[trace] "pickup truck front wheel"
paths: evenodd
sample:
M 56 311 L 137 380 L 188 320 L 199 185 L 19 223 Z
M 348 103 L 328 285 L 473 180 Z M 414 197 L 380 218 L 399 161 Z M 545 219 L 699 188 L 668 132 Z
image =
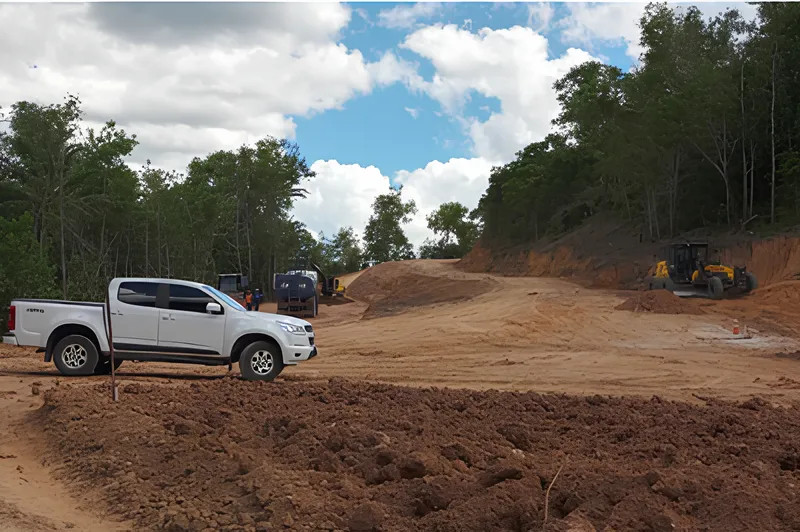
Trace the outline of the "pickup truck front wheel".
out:
M 253 381 L 257 380 L 266 381 L 271 381 L 281 373 L 284 365 L 279 347 L 271 343 L 264 341 L 256 341 L 247 346 L 243 351 L 240 358 L 239 363 L 241 375 L 244 379 Z
M 98 350 L 92 341 L 88 338 L 81 335 L 70 335 L 59 341 L 56 345 L 53 354 L 53 360 L 57 368 L 63 375 L 70 376 L 79 376 L 92 375 L 98 363 L 99 357 Z

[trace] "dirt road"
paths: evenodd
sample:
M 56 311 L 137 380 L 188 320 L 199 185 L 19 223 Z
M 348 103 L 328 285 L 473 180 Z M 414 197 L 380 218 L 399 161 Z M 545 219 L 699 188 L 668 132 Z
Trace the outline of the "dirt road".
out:
M 446 280 L 443 290 L 461 293 L 459 300 L 426 307 L 406 308 L 399 314 L 371 319 L 360 319 L 369 305 L 363 302 L 324 308 L 317 325 L 321 356 L 292 372 L 310 376 L 345 376 L 400 384 L 546 392 L 656 395 L 693 401 L 693 394 L 729 398 L 759 396 L 788 401 L 800 398 L 800 362 L 785 355 L 800 348 L 795 339 L 753 329 L 752 309 L 736 311 L 744 302 L 724 302 L 722 315 L 714 313 L 716 303 L 706 303 L 705 315 L 670 315 L 635 313 L 614 309 L 630 294 L 586 289 L 567 281 L 549 278 L 508 278 L 460 272 L 448 261 L 413 261 L 396 284 L 400 292 L 412 275 L 434 286 Z M 741 327 L 750 323 L 751 339 L 736 339 L 732 333 L 732 316 L 742 315 Z M 464 301 L 469 290 L 458 291 L 452 284 L 455 280 L 467 287 L 490 284 L 490 291 Z M 403 304 L 384 300 L 382 307 Z

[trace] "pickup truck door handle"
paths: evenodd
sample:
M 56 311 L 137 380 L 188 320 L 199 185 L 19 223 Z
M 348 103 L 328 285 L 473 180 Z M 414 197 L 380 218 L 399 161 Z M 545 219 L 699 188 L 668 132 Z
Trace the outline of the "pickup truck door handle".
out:
M 161 319 L 165 321 L 169 320 L 171 321 L 175 321 L 175 318 L 171 315 L 163 315 L 162 314 Z

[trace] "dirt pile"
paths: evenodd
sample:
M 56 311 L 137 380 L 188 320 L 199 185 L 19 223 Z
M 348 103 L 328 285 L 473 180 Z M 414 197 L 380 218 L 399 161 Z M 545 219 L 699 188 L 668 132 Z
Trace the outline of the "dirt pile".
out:
M 785 310 L 793 309 L 800 312 L 800 282 L 796 281 L 786 281 L 773 284 L 765 288 L 755 290 L 750 296 L 750 300 L 757 303 L 780 306 Z
M 367 270 L 351 283 L 347 289 L 348 297 L 369 303 L 369 307 L 365 313 L 365 317 L 379 317 L 397 314 L 409 308 L 441 303 L 461 301 L 477 296 L 492 289 L 492 283 L 428 275 L 419 266 L 418 261 L 384 262 Z
M 582 522 L 587 530 L 787 530 L 800 528 L 800 497 L 796 486 L 800 455 L 800 412 L 752 400 L 742 404 L 711 403 L 703 407 L 654 399 L 648 400 L 406 388 L 358 383 L 337 379 L 324 383 L 281 380 L 270 385 L 224 380 L 173 387 L 134 383 L 123 386 L 119 403 L 111 403 L 107 386 L 62 386 L 46 392 L 45 405 L 29 419 L 33 428 L 46 430 L 52 458 L 67 457 L 61 473 L 77 484 L 99 489 L 111 511 L 135 520 L 139 529 L 171 530 L 269 530 L 286 529 L 382 531 L 562 530 Z M 545 491 L 563 465 L 549 496 L 549 522 L 543 525 Z
M 647 312 L 661 314 L 692 314 L 694 315 L 705 314 L 705 311 L 691 300 L 682 298 L 666 290 L 654 290 L 652 291 L 641 291 L 626 300 L 615 308 L 621 310 L 636 312 Z

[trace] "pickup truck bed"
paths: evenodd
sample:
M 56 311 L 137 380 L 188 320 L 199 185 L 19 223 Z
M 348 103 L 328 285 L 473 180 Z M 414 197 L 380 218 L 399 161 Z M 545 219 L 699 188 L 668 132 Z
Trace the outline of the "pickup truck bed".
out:
M 106 374 L 111 372 L 109 336 L 113 337 L 115 367 L 128 360 L 216 365 L 230 365 L 239 362 L 242 375 L 249 380 L 272 380 L 287 366 L 312 358 L 317 354 L 313 327 L 308 322 L 287 316 L 248 311 L 226 295 L 206 285 L 174 279 L 113 279 L 109 286 L 111 330 L 109 335 L 106 304 L 101 303 L 30 299 L 18 299 L 11 302 L 10 333 L 2 337 L 5 344 L 38 347 L 47 363 L 52 361 L 64 375 Z

